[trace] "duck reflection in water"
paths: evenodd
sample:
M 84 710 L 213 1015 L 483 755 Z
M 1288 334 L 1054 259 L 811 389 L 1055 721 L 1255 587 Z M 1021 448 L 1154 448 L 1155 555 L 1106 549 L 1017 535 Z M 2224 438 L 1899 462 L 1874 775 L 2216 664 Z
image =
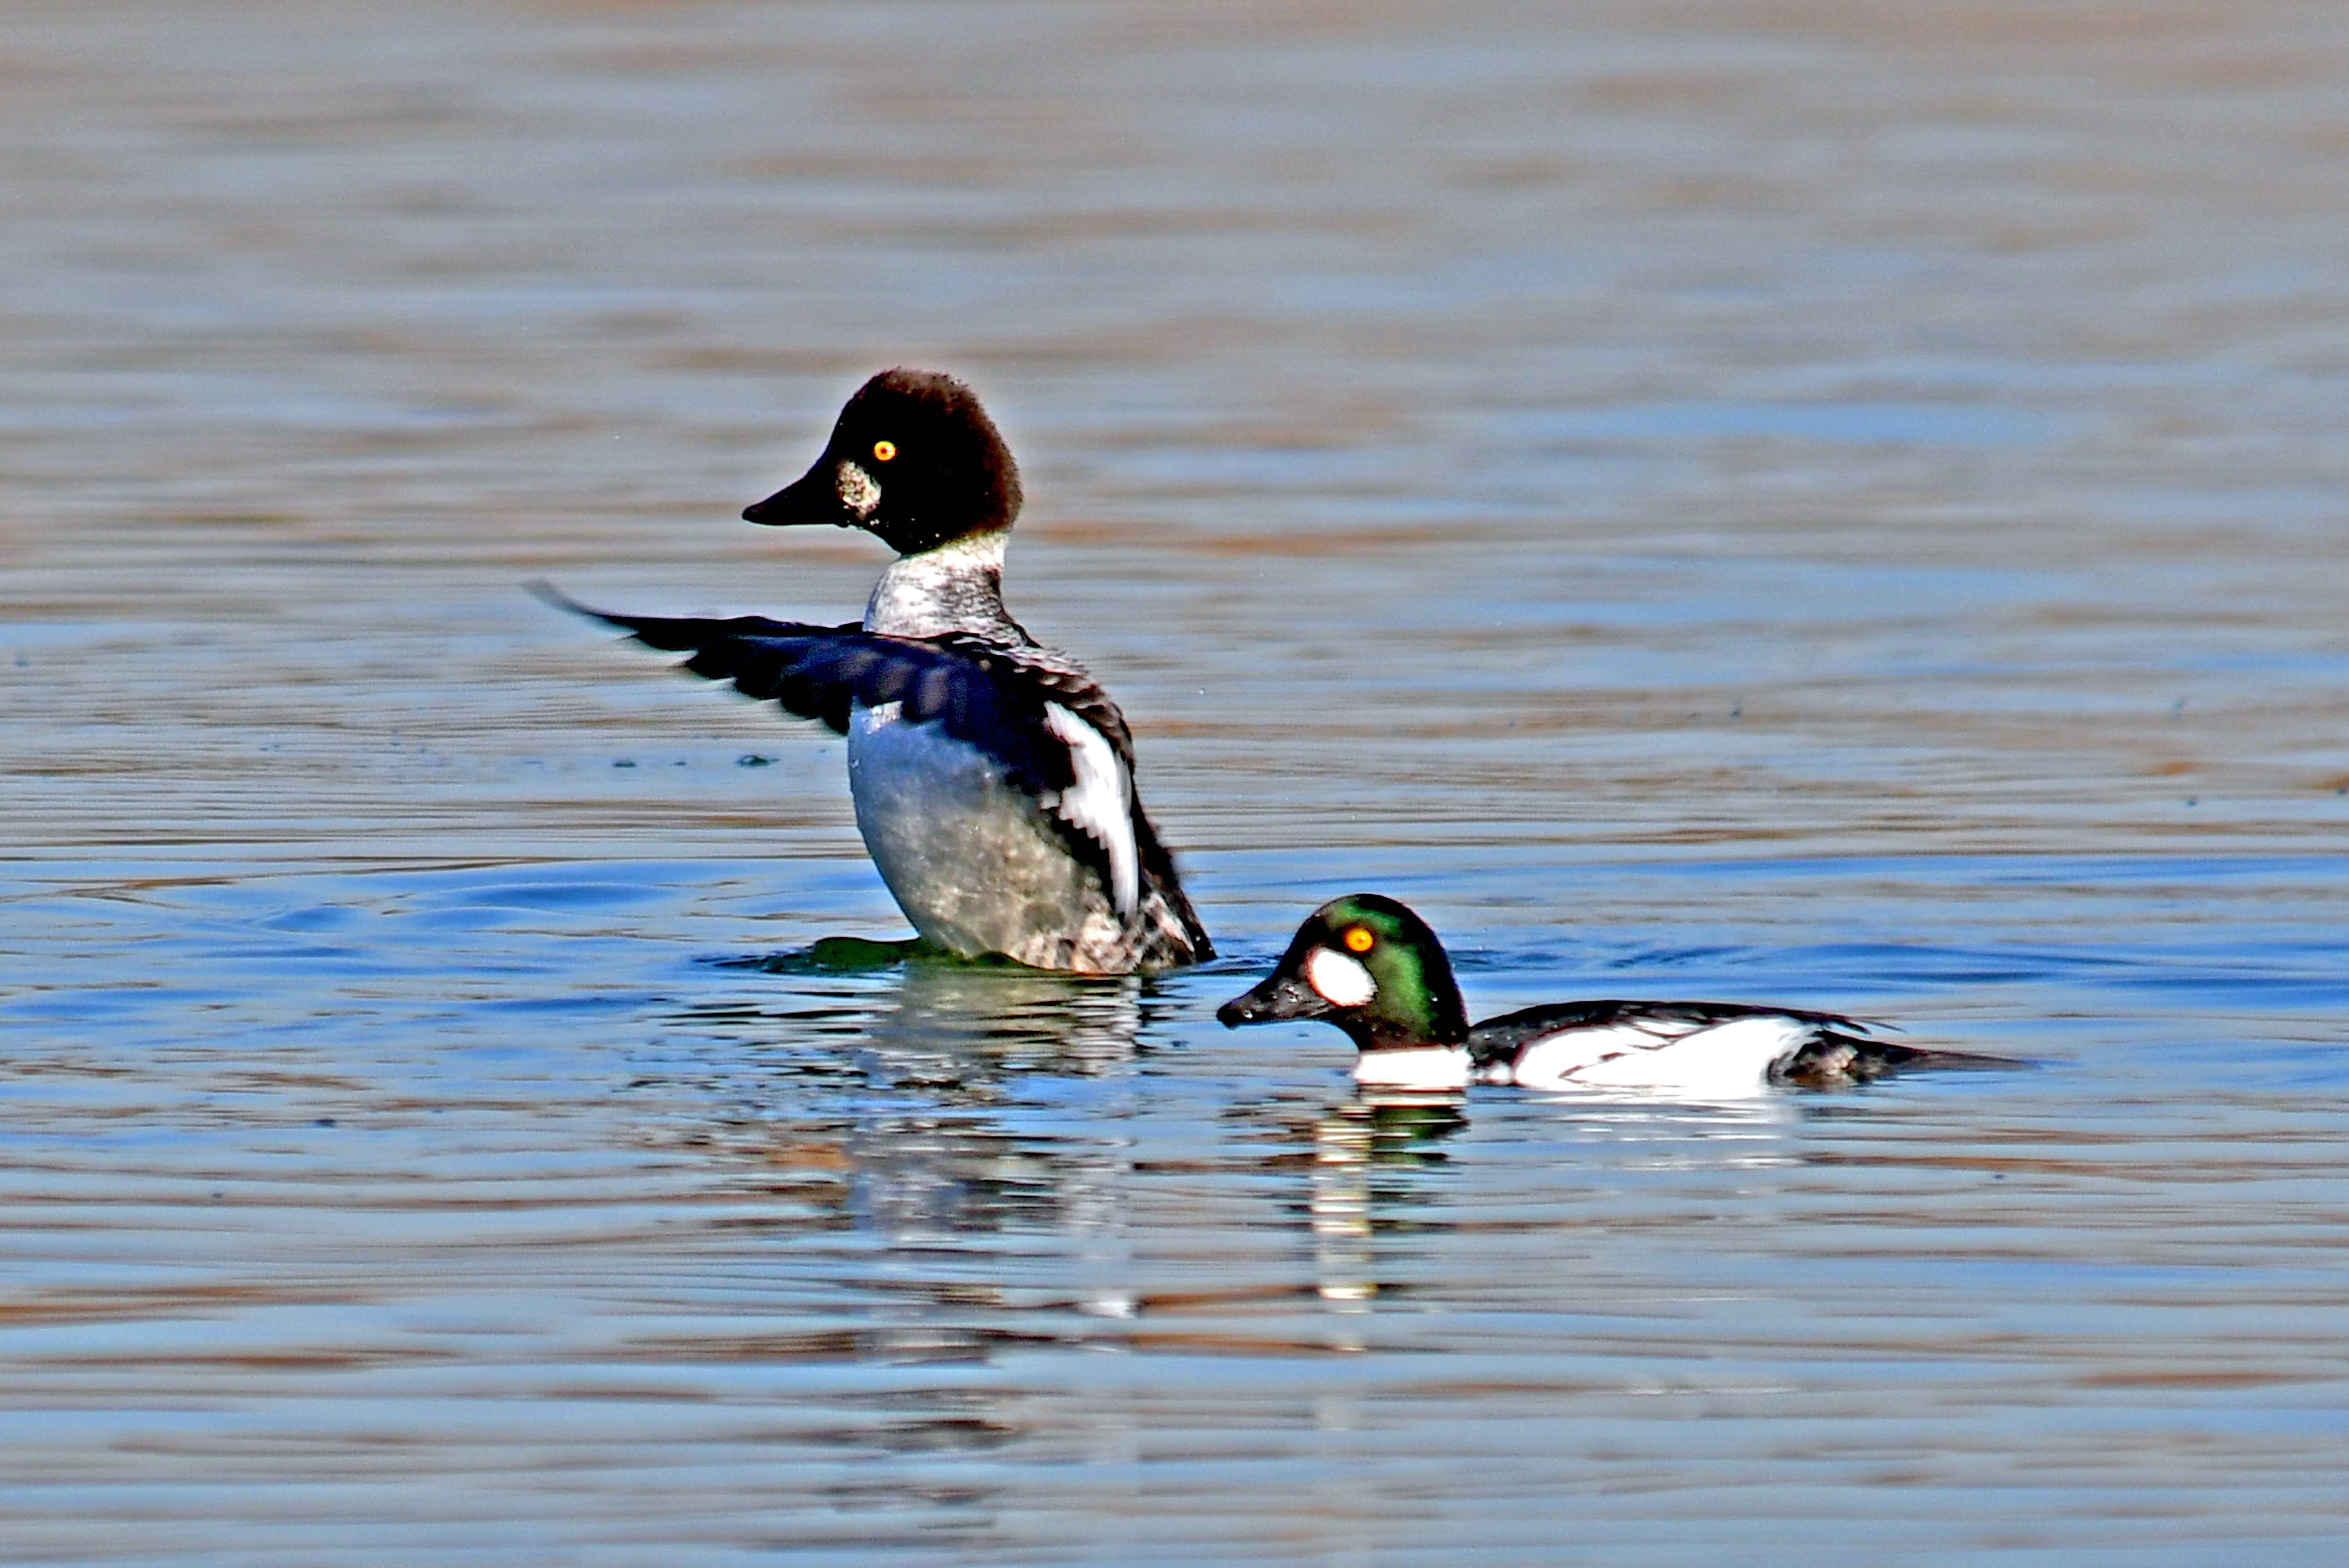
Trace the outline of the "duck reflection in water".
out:
M 1319 1117 L 1312 1126 L 1313 1156 L 1309 1212 L 1314 1242 L 1317 1294 L 1343 1311 L 1364 1312 L 1379 1289 L 1372 1241 L 1376 1209 L 1381 1200 L 1407 1202 L 1412 1193 L 1385 1191 L 1373 1180 L 1374 1166 L 1398 1171 L 1443 1165 L 1448 1157 L 1435 1146 L 1468 1125 L 1460 1099 L 1453 1096 L 1364 1090 Z
M 1077 977 L 1009 965 L 917 959 L 885 970 L 846 974 L 823 966 L 790 965 L 802 979 L 790 1002 L 695 1007 L 676 1021 L 719 1033 L 738 1053 L 745 1034 L 755 1035 L 766 1068 L 747 1150 L 763 1161 L 823 1165 L 833 1179 L 828 1230 L 854 1229 L 881 1243 L 895 1290 L 949 1310 L 1005 1304 L 1003 1287 L 973 1238 L 1015 1233 L 1065 1254 L 1060 1270 L 1076 1310 L 1096 1315 L 1130 1316 L 1134 1302 L 1127 1213 L 1133 1151 L 1123 1130 L 1135 1090 L 1129 1069 L 1162 1006 L 1150 979 Z M 773 971 L 786 966 L 761 958 L 735 965 Z
M 1376 1297 L 1413 1273 L 1413 1255 L 1431 1233 L 1447 1229 L 1450 1181 L 1441 1173 L 1456 1155 L 1447 1145 L 1471 1125 L 1465 1092 L 1441 1093 L 1363 1087 L 1306 1123 L 1291 1123 L 1291 1138 L 1311 1142 L 1309 1204 L 1317 1294 L 1339 1315 L 1369 1313 Z M 1606 1194 L 1690 1171 L 1700 1180 L 1765 1182 L 1761 1173 L 1802 1165 L 1798 1133 L 1817 1103 L 1780 1098 L 1661 1099 L 1644 1091 L 1585 1091 L 1566 1106 L 1556 1100 L 1502 1102 L 1479 1109 L 1488 1140 L 1565 1142 L 1588 1169 L 1595 1201 L 1603 1208 Z M 1368 1344 L 1351 1329 L 1332 1329 L 1331 1345 L 1340 1350 Z

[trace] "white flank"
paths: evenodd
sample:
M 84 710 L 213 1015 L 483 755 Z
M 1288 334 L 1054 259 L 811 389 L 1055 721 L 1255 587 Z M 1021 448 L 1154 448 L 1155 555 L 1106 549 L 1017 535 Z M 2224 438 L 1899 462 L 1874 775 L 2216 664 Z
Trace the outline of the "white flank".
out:
M 1365 966 L 1353 958 L 1327 947 L 1317 947 L 1309 956 L 1304 966 L 1305 978 L 1314 990 L 1327 1001 L 1339 1007 L 1359 1006 L 1367 1003 L 1376 995 L 1376 982 Z
M 1059 704 L 1046 704 L 1044 709 L 1046 727 L 1070 748 L 1074 783 L 1050 803 L 1060 815 L 1102 844 L 1109 855 L 1112 901 L 1121 918 L 1131 918 L 1139 907 L 1138 851 L 1133 831 L 1130 783 L 1124 768 L 1108 739 L 1077 715 Z
M 1426 1047 L 1375 1049 L 1360 1054 L 1354 1074 L 1357 1082 L 1366 1086 L 1402 1089 L 1445 1090 L 1467 1088 L 1471 1078 L 1471 1058 L 1466 1049 L 1456 1047 Z
M 876 511 L 881 500 L 881 488 L 865 469 L 854 462 L 843 461 L 839 467 L 836 476 L 836 491 L 842 502 L 861 520 L 868 519 Z
M 1539 1089 L 1603 1087 L 1671 1089 L 1710 1097 L 1756 1094 L 1768 1088 L 1770 1068 L 1808 1040 L 1815 1026 L 1797 1019 L 1764 1014 L 1705 1026 L 1659 1019 L 1602 1027 L 1569 1029 L 1530 1044 L 1518 1057 L 1513 1079 L 1521 1086 Z

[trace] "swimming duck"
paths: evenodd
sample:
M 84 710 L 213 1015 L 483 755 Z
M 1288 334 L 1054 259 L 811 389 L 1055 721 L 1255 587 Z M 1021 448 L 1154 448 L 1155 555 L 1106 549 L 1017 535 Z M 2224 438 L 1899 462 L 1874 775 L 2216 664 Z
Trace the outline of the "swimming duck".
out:
M 1817 1088 L 1856 1084 L 1910 1066 L 1999 1067 L 2019 1065 L 2001 1058 L 1913 1048 L 1868 1037 L 1868 1026 L 1835 1014 L 1733 1004 L 1597 1000 L 1536 1006 L 1470 1026 L 1446 953 L 1430 927 L 1408 906 L 1380 894 L 1358 893 L 1327 903 L 1303 922 L 1273 975 L 1216 1012 L 1226 1027 L 1294 1018 L 1323 1018 L 1348 1033 L 1360 1050 L 1354 1077 L 1366 1086 L 1444 1091 L 1484 1082 L 1553 1090 L 1575 1088 L 1654 1088 L 1707 1096 L 1752 1093 L 1775 1083 Z
M 1116 975 L 1210 958 L 1214 949 L 1134 789 L 1133 738 L 1120 710 L 1092 676 L 1066 655 L 1040 645 L 1007 612 L 1000 592 L 1006 542 L 1023 496 L 1009 447 L 968 386 L 943 374 L 900 367 L 873 377 L 845 404 L 822 455 L 803 477 L 743 511 L 747 521 L 771 526 L 827 523 L 870 531 L 898 552 L 874 589 L 863 622 L 830 626 L 767 620 L 655 617 L 592 609 L 541 587 L 549 602 L 612 624 L 655 648 L 692 654 L 680 666 L 846 735 L 851 796 L 862 837 L 885 884 L 924 940 L 963 958 L 999 955 L 1041 969 Z

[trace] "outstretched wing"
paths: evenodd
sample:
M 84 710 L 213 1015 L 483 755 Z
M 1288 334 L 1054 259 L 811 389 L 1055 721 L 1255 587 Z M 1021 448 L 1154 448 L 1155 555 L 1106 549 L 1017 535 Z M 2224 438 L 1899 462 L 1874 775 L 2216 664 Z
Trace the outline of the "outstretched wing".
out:
M 854 623 L 828 627 L 750 616 L 726 618 L 658 617 L 603 611 L 579 603 L 543 583 L 531 590 L 551 604 L 621 628 L 649 647 L 690 654 L 681 667 L 845 734 L 853 707 L 898 704 L 901 723 L 937 723 L 946 735 L 988 756 L 1013 789 L 1038 800 L 1079 855 L 1097 871 L 1122 917 L 1135 913 L 1144 870 L 1155 875 L 1164 857 L 1133 800 L 1131 734 L 1114 704 L 1087 673 L 1039 649 L 1017 649 L 964 634 L 911 639 L 869 633 Z

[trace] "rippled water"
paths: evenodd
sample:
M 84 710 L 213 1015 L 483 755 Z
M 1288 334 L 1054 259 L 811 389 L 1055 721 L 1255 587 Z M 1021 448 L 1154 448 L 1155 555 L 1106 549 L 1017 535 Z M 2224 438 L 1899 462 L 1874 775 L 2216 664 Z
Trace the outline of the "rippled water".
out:
M 2349 1543 L 2344 884 L 2349 28 L 2319 5 L 1605 3 L 1594 5 L 667 5 L 23 6 L 0 29 L 0 498 L 6 850 L 0 940 L 0 1556 L 17 1563 L 1383 1562 L 2333 1563 Z M 1031 500 L 1012 559 L 1014 611 L 1101 671 L 1137 728 L 1145 791 L 1226 957 L 1163 979 L 1101 983 L 942 968 L 838 974 L 792 959 L 820 936 L 903 930 L 854 838 L 837 743 L 698 686 L 526 598 L 530 576 L 614 605 L 848 616 L 879 565 L 871 541 L 750 530 L 734 512 L 801 469 L 855 382 L 899 359 L 972 377 L 1022 455 Z M 1315 902 L 1359 887 L 1408 898 L 1450 937 L 1478 1014 L 1578 995 L 1686 995 L 1847 1008 L 2034 1068 L 1717 1106 L 1482 1092 L 1457 1107 L 1363 1102 L 1334 1031 L 1213 1025 Z

